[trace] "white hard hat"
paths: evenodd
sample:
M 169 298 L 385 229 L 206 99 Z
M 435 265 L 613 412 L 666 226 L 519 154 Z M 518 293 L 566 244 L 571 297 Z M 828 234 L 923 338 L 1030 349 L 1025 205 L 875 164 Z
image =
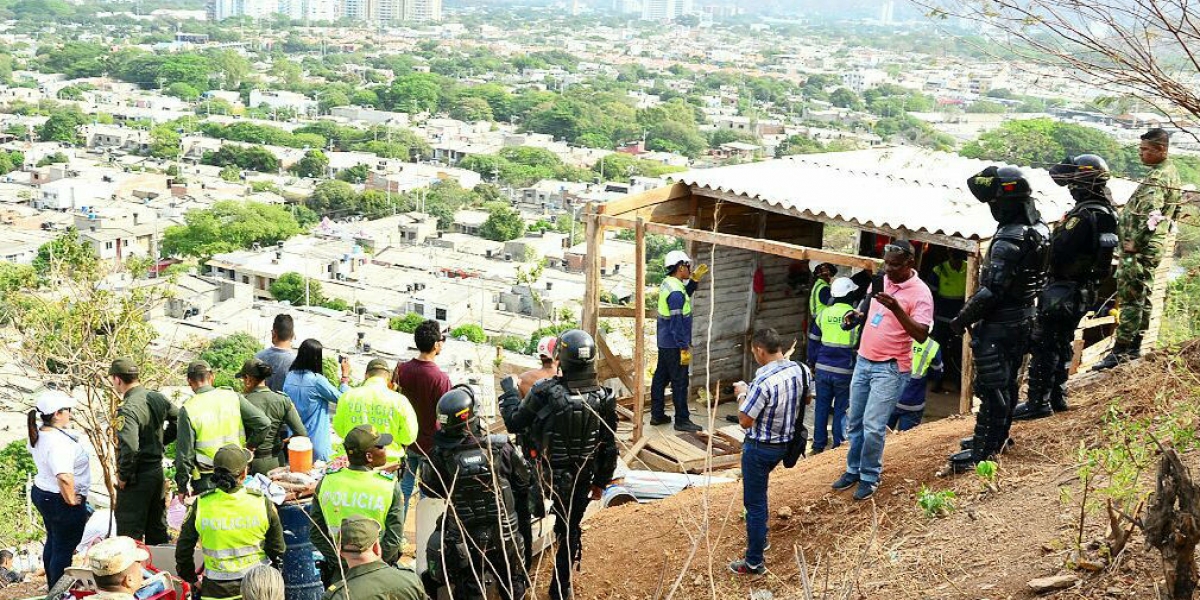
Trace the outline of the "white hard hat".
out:
M 847 277 L 839 277 L 834 280 L 831 285 L 831 294 L 834 298 L 844 297 L 854 292 L 858 287 L 856 283 L 851 279 Z
M 670 272 L 674 267 L 680 263 L 688 263 L 690 266 L 691 260 L 686 253 L 680 250 L 674 250 L 667 254 L 664 260 L 664 267 Z
M 35 395 L 35 404 L 37 409 L 40 414 L 48 416 L 56 413 L 61 410 L 75 407 L 76 403 L 74 398 L 62 391 L 48 389 L 42 391 Z

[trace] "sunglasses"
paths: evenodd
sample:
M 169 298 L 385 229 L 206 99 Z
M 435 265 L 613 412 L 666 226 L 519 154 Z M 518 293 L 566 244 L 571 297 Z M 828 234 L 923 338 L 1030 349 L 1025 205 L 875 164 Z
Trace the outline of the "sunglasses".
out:
M 889 243 L 884 246 L 884 252 L 894 252 L 901 253 L 907 255 L 912 255 L 912 248 Z

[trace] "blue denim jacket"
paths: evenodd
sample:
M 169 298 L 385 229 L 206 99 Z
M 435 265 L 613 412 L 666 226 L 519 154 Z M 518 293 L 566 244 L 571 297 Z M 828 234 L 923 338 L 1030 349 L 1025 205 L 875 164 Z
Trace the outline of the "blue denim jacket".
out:
M 313 444 L 313 460 L 329 461 L 332 453 L 331 424 L 330 420 L 331 406 L 336 404 L 342 392 L 347 390 L 348 386 L 343 384 L 337 389 L 321 374 L 308 371 L 292 371 L 287 373 L 282 390 L 294 403 Z

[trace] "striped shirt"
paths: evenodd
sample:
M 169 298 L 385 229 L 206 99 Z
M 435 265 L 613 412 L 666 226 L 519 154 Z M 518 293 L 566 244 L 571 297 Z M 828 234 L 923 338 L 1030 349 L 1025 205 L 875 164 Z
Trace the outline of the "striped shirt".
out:
M 797 412 L 803 405 L 803 396 L 809 388 L 810 374 L 807 367 L 790 360 L 783 359 L 760 366 L 739 408 L 741 412 L 754 419 L 754 424 L 746 433 L 746 437 L 761 443 L 780 444 L 789 442 L 793 438 Z

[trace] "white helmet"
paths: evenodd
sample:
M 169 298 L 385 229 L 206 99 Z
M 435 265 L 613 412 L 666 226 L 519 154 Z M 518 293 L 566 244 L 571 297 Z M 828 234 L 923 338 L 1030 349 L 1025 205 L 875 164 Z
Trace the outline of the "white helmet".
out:
M 674 250 L 667 254 L 664 260 L 664 266 L 669 274 L 680 263 L 686 263 L 691 264 L 691 260 L 685 252 L 678 250 Z
M 859 286 L 851 279 L 847 277 L 839 277 L 834 280 L 831 285 L 831 293 L 832 297 L 837 298 L 844 297 L 854 292 Z

